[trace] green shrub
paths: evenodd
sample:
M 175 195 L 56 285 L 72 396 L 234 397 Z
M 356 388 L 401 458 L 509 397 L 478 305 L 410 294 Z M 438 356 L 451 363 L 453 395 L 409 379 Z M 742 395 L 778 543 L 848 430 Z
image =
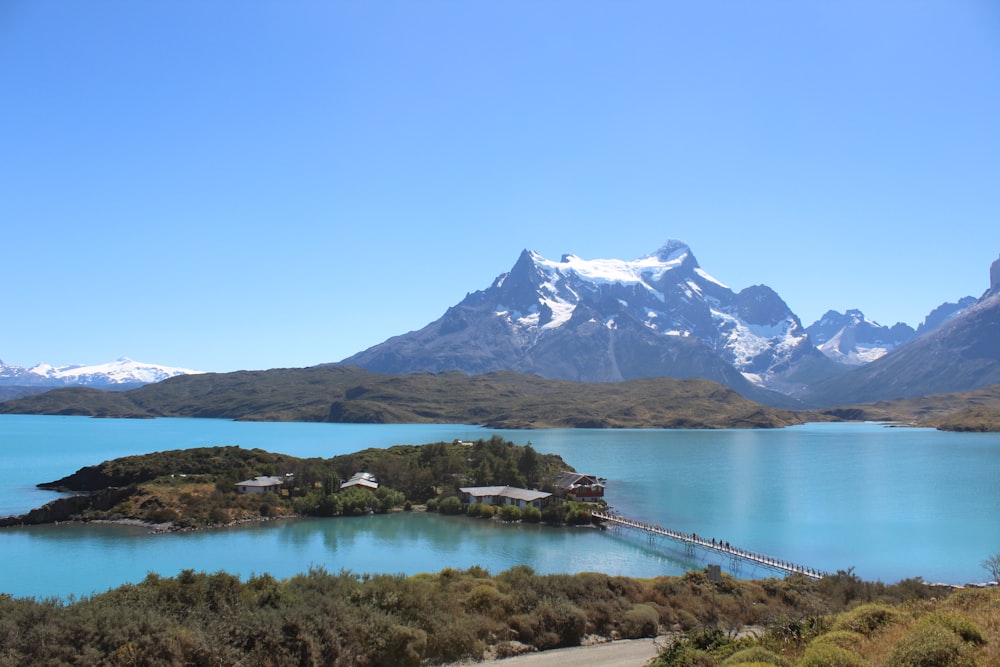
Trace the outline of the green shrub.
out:
M 935 623 L 955 633 L 964 642 L 981 645 L 986 643 L 981 630 L 970 621 L 962 617 L 941 613 L 934 613 L 924 618 L 922 623 Z
M 542 516 L 542 512 L 537 507 L 531 506 L 527 506 L 522 511 L 522 521 L 529 523 L 540 523 Z
M 857 651 L 860 647 L 864 639 L 863 635 L 849 630 L 835 630 L 816 637 L 812 642 L 813 645 L 818 644 L 831 644 L 843 649 L 850 651 Z
M 553 504 L 549 504 L 541 513 L 541 518 L 544 523 L 551 525 L 560 525 L 564 523 L 564 520 L 569 509 L 569 504 L 563 504 L 559 505 Z
M 868 603 L 860 606 L 841 614 L 834 620 L 833 630 L 846 630 L 860 633 L 869 637 L 882 628 L 899 621 L 899 612 L 887 605 L 875 603 Z
M 487 584 L 482 584 L 473 589 L 465 601 L 464 606 L 468 609 L 482 614 L 489 615 L 495 614 L 501 616 L 505 614 L 509 601 L 508 597 L 497 590 L 495 586 Z
M 180 516 L 175 510 L 168 508 L 155 508 L 146 513 L 146 520 L 152 523 L 167 523 L 179 521 Z
M 438 500 L 435 498 L 431 498 L 426 501 L 425 505 L 426 511 L 431 512 L 438 512 Z
M 974 663 L 971 653 L 971 647 L 964 643 L 956 633 L 936 622 L 921 622 L 903 639 L 897 644 L 886 667 L 971 667 Z
M 462 504 L 459 498 L 455 496 L 448 496 L 440 501 L 438 505 L 438 509 L 441 514 L 450 515 L 457 515 L 462 513 Z
M 659 614 L 657 610 L 648 604 L 636 604 L 623 615 L 620 627 L 621 636 L 628 639 L 635 639 L 656 636 L 659 624 Z
M 796 663 L 796 667 L 864 667 L 864 662 L 857 655 L 831 643 L 819 643 L 810 645 L 803 654 L 800 660 Z
M 733 667 L 750 664 L 758 665 L 766 665 L 780 667 L 791 667 L 788 661 L 763 647 L 759 646 L 754 646 L 749 648 L 738 651 L 723 661 L 721 664 L 726 667 Z
M 691 630 L 676 638 L 662 650 L 655 661 L 651 663 L 651 667 L 717 667 L 719 663 L 712 653 L 716 651 L 730 649 L 733 643 L 721 630 L 717 629 L 709 630 Z
M 500 508 L 499 513 L 500 519 L 504 521 L 511 522 L 519 521 L 521 518 L 521 510 L 517 507 L 513 505 L 504 505 Z

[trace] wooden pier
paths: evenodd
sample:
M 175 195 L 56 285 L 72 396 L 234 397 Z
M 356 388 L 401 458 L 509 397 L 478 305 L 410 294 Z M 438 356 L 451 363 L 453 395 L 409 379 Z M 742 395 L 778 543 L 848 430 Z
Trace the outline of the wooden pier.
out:
M 684 533 L 659 526 L 645 523 L 607 512 L 592 511 L 592 517 L 609 524 L 643 531 L 652 538 L 657 535 L 682 543 L 691 550 L 698 547 L 727 556 L 737 563 L 744 561 L 787 574 L 798 574 L 817 580 L 822 578 L 828 574 L 815 569 L 739 548 L 728 543 L 702 537 L 695 534 Z

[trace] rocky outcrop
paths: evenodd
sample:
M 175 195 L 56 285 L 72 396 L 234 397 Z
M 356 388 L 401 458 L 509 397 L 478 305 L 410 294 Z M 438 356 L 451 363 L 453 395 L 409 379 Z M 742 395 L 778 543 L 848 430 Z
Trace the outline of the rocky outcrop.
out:
M 0 527 L 4 527 L 20 525 L 35 525 L 75 520 L 80 519 L 83 514 L 90 510 L 107 511 L 123 500 L 137 493 L 135 487 L 116 487 L 103 489 L 94 493 L 71 496 L 57 499 L 39 508 L 34 509 L 24 515 L 0 518 Z

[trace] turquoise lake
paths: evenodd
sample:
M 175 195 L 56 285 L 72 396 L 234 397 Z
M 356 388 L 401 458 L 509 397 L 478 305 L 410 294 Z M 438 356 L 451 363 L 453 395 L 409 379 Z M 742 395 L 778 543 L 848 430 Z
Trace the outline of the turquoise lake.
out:
M 137 453 L 210 445 L 241 445 L 302 456 L 327 457 L 364 448 L 488 437 L 495 432 L 521 445 L 530 441 L 537 450 L 560 454 L 573 468 L 608 478 L 607 501 L 625 516 L 712 538 L 828 572 L 853 567 L 862 578 L 892 582 L 909 577 L 956 584 L 985 580 L 980 561 L 1000 549 L 1000 434 L 948 434 L 928 429 L 892 428 L 877 424 L 812 424 L 777 430 L 570 430 L 502 431 L 462 425 L 370 425 L 259 423 L 188 419 L 128 420 L 2 415 L 0 425 L 0 515 L 21 514 L 58 496 L 33 487 L 104 460 Z M 458 517 L 403 513 L 359 518 L 287 520 L 193 533 L 150 535 L 143 528 L 109 525 L 60 525 L 0 530 L 0 592 L 37 597 L 87 595 L 142 578 L 150 571 L 170 577 L 183 569 L 232 572 L 245 577 L 266 571 L 283 578 L 318 566 L 331 571 L 414 573 L 480 565 L 494 572 L 524 563 L 543 573 L 596 571 L 633 576 L 675 575 L 716 562 L 729 569 L 728 560 L 698 551 L 693 556 L 668 540 L 652 542 L 633 532 L 503 525 Z M 770 576 L 771 572 L 744 565 L 735 574 L 744 577 Z

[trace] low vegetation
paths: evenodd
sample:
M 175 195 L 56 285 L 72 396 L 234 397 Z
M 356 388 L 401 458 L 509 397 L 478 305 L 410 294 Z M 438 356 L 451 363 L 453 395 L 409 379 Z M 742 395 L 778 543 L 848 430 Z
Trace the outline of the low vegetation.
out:
M 264 574 L 244 581 L 230 574 L 185 571 L 169 579 L 151 573 L 141 582 L 71 602 L 0 597 L 0 665 L 299 665 L 415 667 L 578 645 L 587 641 L 667 635 L 658 666 L 772 665 L 790 667 L 849 665 L 884 667 L 997 665 L 1000 658 L 1000 598 L 997 588 L 949 592 L 911 579 L 892 586 L 861 581 L 846 571 L 817 582 L 797 576 L 782 580 L 739 581 L 726 576 L 715 584 L 701 571 L 678 577 L 641 580 L 599 574 L 541 575 L 522 565 L 495 575 L 477 567 L 411 576 L 333 574 L 319 568 L 283 581 Z
M 950 592 L 934 591 L 913 579 L 893 587 L 882 587 L 872 602 L 871 591 L 860 599 L 852 600 L 843 611 L 793 615 L 758 628 L 756 633 L 741 636 L 718 627 L 700 628 L 674 636 L 652 667 L 722 667 L 756 665 L 787 667 L 960 667 L 991 666 L 1000 664 L 1000 592 L 994 588 L 975 588 Z M 856 587 L 849 574 L 841 573 L 816 585 L 822 599 L 822 588 Z M 842 590 L 826 601 L 834 608 Z
M 953 431 L 976 432 L 1000 432 L 1000 384 L 966 392 L 939 394 L 915 398 L 889 400 L 825 410 L 815 414 L 817 419 L 840 419 L 854 421 L 889 421 Z
M 438 374 L 422 373 L 402 376 L 382 375 L 343 365 L 306 368 L 180 376 L 125 392 L 109 392 L 84 388 L 57 389 L 43 394 L 0 403 L 0 413 L 78 415 L 108 417 L 203 417 L 263 421 L 343 422 L 356 423 L 467 423 L 499 428 L 579 427 L 594 428 L 770 428 L 803 422 L 794 412 L 762 406 L 717 383 L 698 379 L 653 378 L 616 383 L 585 383 L 550 380 L 505 371 L 474 376 L 456 372 Z
M 64 520 L 136 520 L 178 528 L 193 528 L 294 515 L 337 516 L 387 512 L 395 508 L 411 509 L 423 505 L 445 513 L 460 513 L 464 510 L 458 496 L 460 487 L 506 485 L 552 491 L 557 473 L 573 469 L 558 456 L 538 453 L 531 445 L 519 446 L 496 436 L 471 442 L 440 442 L 418 446 L 404 445 L 383 449 L 371 449 L 327 459 L 305 459 L 237 446 L 196 448 L 124 457 L 84 468 L 60 480 L 38 485 L 43 488 L 83 494 L 55 501 L 24 516 L 3 521 L 8 525 L 45 523 Z M 545 509 L 506 507 L 498 509 L 498 520 L 575 524 L 590 522 L 590 514 L 582 504 L 562 503 Z M 236 482 L 259 476 L 278 476 L 286 481 L 278 491 L 259 494 L 237 493 Z M 380 482 L 378 489 L 352 487 L 341 490 L 341 482 L 357 472 L 371 472 Z M 493 517 L 494 508 L 474 505 L 469 514 Z
M 796 411 L 760 405 L 719 384 L 699 379 L 652 378 L 613 383 L 587 383 L 550 380 L 511 372 L 498 372 L 475 376 L 454 372 L 437 374 L 385 375 L 345 366 L 320 367 L 180 376 L 125 392 L 111 392 L 81 387 L 57 389 L 43 394 L 0 402 L 0 414 L 41 414 L 131 418 L 198 417 L 242 420 L 365 423 L 467 423 L 499 428 L 772 428 L 812 421 L 890 421 L 957 431 L 1000 431 L 1000 385 L 967 392 L 885 401 L 820 410 Z M 793 399 L 780 399 L 779 404 L 793 406 Z

